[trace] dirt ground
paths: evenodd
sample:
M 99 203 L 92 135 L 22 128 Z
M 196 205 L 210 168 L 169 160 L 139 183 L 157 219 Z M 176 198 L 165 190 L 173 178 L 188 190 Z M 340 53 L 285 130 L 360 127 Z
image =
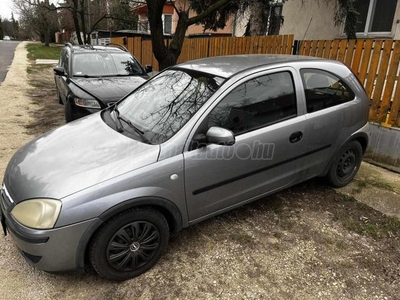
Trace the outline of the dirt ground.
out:
M 330 188 L 320 179 L 315 179 L 181 231 L 171 237 L 169 248 L 156 267 L 140 277 L 120 283 L 110 282 L 102 279 L 91 271 L 54 275 L 37 270 L 25 263 L 12 243 L 9 236 L 0 238 L 0 299 L 218 299 L 400 299 L 400 223 L 398 219 L 389 217 L 354 199 Z M 3 108 L 0 112 L 0 164 L 2 175 L 9 158 L 20 146 L 41 133 L 63 124 L 63 107 L 57 103 L 51 66 L 28 66 L 24 46 L 20 44 L 6 82 L 0 87 L 0 101 Z M 394 194 L 400 199 L 399 192 L 390 181 L 374 180 L 364 170 L 352 186 L 346 192 L 350 195 L 368 193 L 369 189 L 378 188 Z

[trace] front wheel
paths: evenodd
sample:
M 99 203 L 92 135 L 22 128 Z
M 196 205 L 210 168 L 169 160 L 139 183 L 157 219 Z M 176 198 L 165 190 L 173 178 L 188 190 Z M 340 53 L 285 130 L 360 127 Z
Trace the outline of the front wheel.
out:
M 333 163 L 327 175 L 327 179 L 330 185 L 334 187 L 342 187 L 346 185 L 351 182 L 357 173 L 359 169 L 363 155 L 363 151 L 361 146 L 358 141 L 351 141 L 342 147 L 340 151 L 338 156 L 334 159 Z
M 90 247 L 89 257 L 92 265 L 98 274 L 105 278 L 113 280 L 124 280 L 138 276 L 152 268 L 157 263 L 167 246 L 169 237 L 169 231 L 168 224 L 164 216 L 160 212 L 150 209 L 132 209 L 115 216 L 104 224 L 95 235 Z

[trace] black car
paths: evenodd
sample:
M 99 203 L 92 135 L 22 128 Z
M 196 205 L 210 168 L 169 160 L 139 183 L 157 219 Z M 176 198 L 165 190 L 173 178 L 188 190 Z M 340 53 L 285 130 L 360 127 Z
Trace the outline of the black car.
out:
M 95 46 L 87 45 L 82 45 L 76 46 L 68 43 L 62 50 L 58 64 L 54 71 L 58 99 L 60 103 L 65 105 L 65 118 L 67 122 L 74 120 L 101 110 L 113 104 L 136 88 L 149 78 L 148 73 L 152 71 L 152 67 L 147 65 L 145 70 L 136 59 L 128 52 L 126 48 L 120 45 Z

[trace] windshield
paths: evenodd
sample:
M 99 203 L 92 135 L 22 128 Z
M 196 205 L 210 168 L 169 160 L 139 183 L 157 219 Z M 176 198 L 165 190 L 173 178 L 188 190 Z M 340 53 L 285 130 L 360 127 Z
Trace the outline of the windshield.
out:
M 72 68 L 73 76 L 92 76 L 96 77 L 111 76 L 120 76 L 141 75 L 143 74 L 143 70 L 130 54 L 126 53 L 118 53 L 96 52 L 89 53 L 81 53 L 73 55 Z
M 158 144 L 166 141 L 181 129 L 218 88 L 224 79 L 215 76 L 193 71 L 181 70 L 168 70 L 148 81 L 130 95 L 118 105 L 120 114 L 143 132 L 147 140 L 154 144 Z

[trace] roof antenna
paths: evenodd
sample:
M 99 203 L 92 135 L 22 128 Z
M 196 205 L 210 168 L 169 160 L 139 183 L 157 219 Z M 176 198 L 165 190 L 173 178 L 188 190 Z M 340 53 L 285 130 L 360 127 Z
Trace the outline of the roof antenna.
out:
M 305 40 L 305 38 L 311 24 L 313 18 L 311 17 L 310 21 L 304 35 L 303 40 Z

